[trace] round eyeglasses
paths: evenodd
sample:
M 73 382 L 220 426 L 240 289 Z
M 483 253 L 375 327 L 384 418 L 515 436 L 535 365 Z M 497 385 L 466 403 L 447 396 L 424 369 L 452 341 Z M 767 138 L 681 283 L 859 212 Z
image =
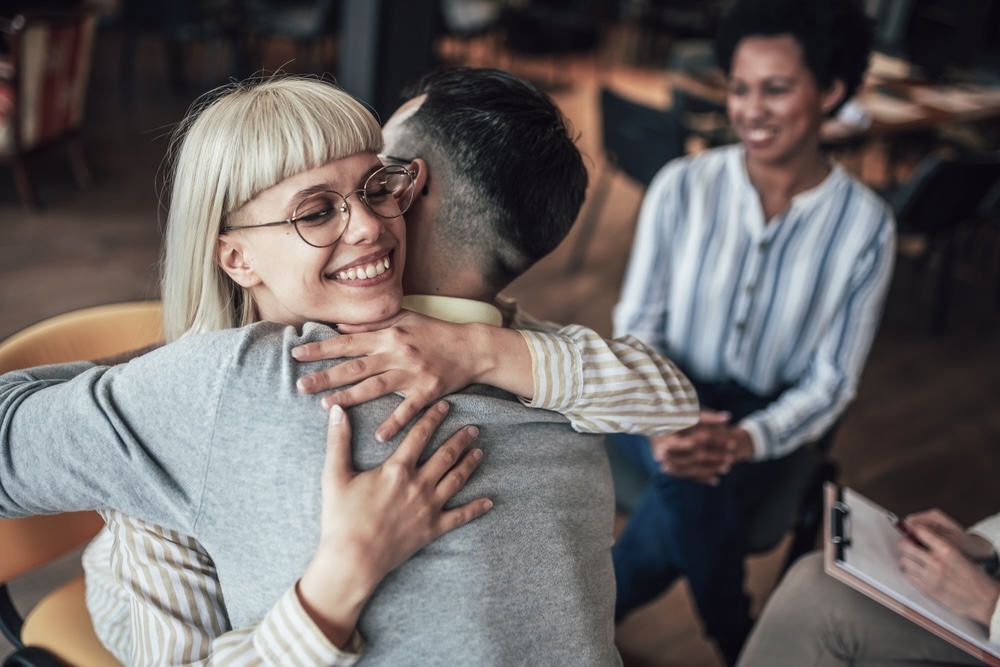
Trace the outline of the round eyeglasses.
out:
M 407 211 L 413 200 L 415 172 L 402 166 L 390 165 L 375 170 L 366 180 L 362 188 L 343 194 L 330 190 L 313 193 L 297 203 L 290 219 L 280 221 L 247 225 L 223 225 L 221 234 L 238 230 L 292 224 L 301 239 L 310 246 L 321 248 L 337 244 L 348 227 L 351 211 L 348 198 L 356 194 L 375 215 L 387 219 L 399 217 Z

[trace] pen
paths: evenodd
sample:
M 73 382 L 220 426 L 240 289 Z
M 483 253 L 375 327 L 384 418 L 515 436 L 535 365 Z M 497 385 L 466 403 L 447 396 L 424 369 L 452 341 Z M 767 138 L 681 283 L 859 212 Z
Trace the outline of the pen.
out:
M 907 539 L 920 548 L 927 550 L 928 548 L 926 544 L 920 540 L 912 530 L 901 517 L 892 512 L 887 512 L 886 516 L 892 525 L 904 535 Z

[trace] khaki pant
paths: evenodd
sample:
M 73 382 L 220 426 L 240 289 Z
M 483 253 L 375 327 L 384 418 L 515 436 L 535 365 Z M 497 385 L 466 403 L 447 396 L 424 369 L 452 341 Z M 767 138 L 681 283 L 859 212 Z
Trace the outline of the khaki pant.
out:
M 737 667 L 903 667 L 913 665 L 983 665 L 980 661 L 928 632 L 898 614 L 834 579 L 824 572 L 822 553 L 815 553 L 802 557 L 788 573 L 767 603 L 740 657 Z

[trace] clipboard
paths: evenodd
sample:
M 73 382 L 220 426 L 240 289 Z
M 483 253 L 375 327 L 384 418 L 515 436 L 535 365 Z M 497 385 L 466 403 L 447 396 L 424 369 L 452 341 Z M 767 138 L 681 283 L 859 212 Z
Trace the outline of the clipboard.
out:
M 988 631 L 984 626 L 952 612 L 921 592 L 903 576 L 897 561 L 899 534 L 886 518 L 887 511 L 851 489 L 827 483 L 825 489 L 824 569 L 828 574 L 914 622 L 921 627 L 993 667 L 1000 667 L 1000 646 L 989 642 Z

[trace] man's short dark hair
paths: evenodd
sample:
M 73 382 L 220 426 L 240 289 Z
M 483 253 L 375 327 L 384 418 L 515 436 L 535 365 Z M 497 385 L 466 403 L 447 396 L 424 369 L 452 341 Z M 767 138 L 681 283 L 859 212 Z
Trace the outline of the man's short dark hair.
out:
M 433 165 L 431 175 L 436 187 L 445 188 L 437 221 L 441 241 L 453 247 L 457 258 L 475 260 L 480 271 L 493 286 L 500 289 L 551 251 L 565 238 L 583 203 L 587 182 L 587 171 L 561 112 L 545 93 L 505 71 L 490 69 L 454 68 L 432 72 L 403 92 L 406 99 L 427 95 L 419 109 L 403 123 L 404 129 L 397 150 L 407 152 L 406 158 L 422 157 Z
M 795 39 L 802 51 L 804 61 L 822 90 L 826 90 L 837 80 L 843 81 L 845 88 L 844 102 L 855 93 L 867 68 L 874 37 L 873 26 L 856 0 L 738 0 L 723 19 L 715 45 L 718 62 L 725 73 L 729 74 L 735 50 L 742 39 L 753 36 L 773 37 L 788 34 Z

